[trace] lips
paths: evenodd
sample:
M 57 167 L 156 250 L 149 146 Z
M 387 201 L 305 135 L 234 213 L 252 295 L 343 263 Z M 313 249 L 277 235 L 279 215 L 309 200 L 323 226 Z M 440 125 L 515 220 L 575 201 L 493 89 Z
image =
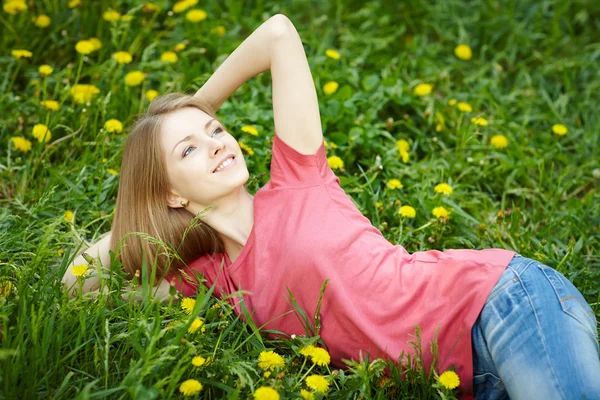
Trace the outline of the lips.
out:
M 222 164 L 230 158 L 234 158 L 236 157 L 232 154 L 228 154 L 221 160 L 217 166 L 212 172 L 215 173 L 217 169 Z

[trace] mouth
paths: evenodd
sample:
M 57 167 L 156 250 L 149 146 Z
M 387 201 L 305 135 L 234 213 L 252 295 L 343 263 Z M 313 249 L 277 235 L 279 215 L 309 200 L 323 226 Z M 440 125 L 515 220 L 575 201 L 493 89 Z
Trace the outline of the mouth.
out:
M 212 173 L 217 173 L 222 171 L 228 169 L 235 164 L 235 156 L 230 156 L 232 157 L 229 157 L 223 162 L 214 170 L 213 169 Z

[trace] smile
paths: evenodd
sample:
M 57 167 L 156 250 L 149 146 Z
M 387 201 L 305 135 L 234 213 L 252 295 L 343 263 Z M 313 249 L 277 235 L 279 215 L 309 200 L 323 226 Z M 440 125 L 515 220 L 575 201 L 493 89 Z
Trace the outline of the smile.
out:
M 214 170 L 213 173 L 216 173 L 224 170 L 227 169 L 235 163 L 235 157 L 231 157 L 225 161 Z

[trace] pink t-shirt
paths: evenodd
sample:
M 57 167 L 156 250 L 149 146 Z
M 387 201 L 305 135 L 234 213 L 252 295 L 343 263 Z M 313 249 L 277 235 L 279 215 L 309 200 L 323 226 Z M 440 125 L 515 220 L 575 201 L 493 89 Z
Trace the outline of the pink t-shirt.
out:
M 321 337 L 329 350 L 333 366 L 345 368 L 342 358 L 360 360 L 360 352 L 371 357 L 398 360 L 402 351 L 414 352 L 408 341 L 414 340 L 415 326 L 420 325 L 425 366 L 428 372 L 432 360 L 430 345 L 439 324 L 439 374 L 454 364 L 461 381 L 460 389 L 464 398 L 472 398 L 472 363 L 471 330 L 491 290 L 516 252 L 502 249 L 425 251 L 409 254 L 402 246 L 390 243 L 357 208 L 351 199 L 340 186 L 340 181 L 328 164 L 325 147 L 322 143 L 316 154 L 304 155 L 290 147 L 274 133 L 270 179 L 254 196 L 254 225 L 239 257 L 232 264 L 226 253 L 201 257 L 185 268 L 190 276 L 196 271 L 202 272 L 209 287 L 216 282 L 215 295 L 229 294 L 241 289 L 251 293 L 242 297 L 257 326 L 296 335 L 306 334 L 300 320 L 293 312 L 286 287 L 290 289 L 295 299 L 313 323 L 321 285 L 329 278 L 321 306 Z M 194 296 L 197 288 L 188 282 L 175 284 L 185 296 Z M 239 315 L 239 299 L 229 299 Z M 174 281 L 177 274 L 173 273 L 167 278 Z

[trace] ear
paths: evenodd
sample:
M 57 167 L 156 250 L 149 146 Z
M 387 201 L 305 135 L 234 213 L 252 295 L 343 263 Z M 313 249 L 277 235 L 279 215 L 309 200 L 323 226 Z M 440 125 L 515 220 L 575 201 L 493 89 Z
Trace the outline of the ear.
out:
M 167 195 L 167 203 L 169 207 L 174 208 L 180 208 L 183 206 L 180 204 L 182 200 L 184 203 L 187 202 L 187 199 L 184 199 L 178 195 L 170 191 Z

